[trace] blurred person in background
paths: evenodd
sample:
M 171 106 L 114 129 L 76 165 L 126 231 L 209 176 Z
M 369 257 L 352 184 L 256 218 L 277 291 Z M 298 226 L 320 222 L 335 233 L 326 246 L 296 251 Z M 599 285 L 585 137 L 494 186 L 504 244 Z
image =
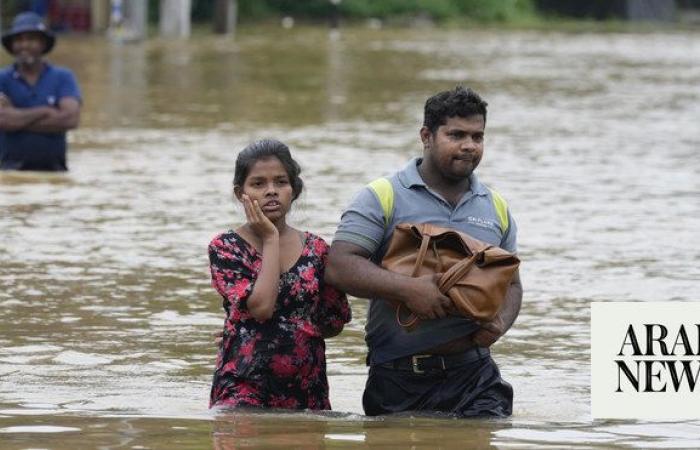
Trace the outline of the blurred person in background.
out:
M 0 70 L 0 170 L 66 171 L 67 131 L 78 126 L 80 116 L 81 96 L 76 78 L 71 70 L 49 64 L 44 58 L 55 46 L 55 37 L 44 24 L 40 16 L 32 12 L 23 12 L 16 16 L 9 31 L 2 35 L 2 45 L 15 59 L 14 63 Z

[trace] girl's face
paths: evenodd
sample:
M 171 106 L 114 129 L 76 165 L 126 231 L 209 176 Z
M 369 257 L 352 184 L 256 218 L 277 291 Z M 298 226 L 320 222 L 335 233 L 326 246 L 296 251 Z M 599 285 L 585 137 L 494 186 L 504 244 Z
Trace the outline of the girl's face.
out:
M 278 158 L 270 157 L 255 162 L 251 168 L 242 186 L 235 186 L 234 191 L 238 200 L 242 202 L 242 195 L 247 194 L 252 202 L 257 200 L 260 207 L 267 218 L 274 222 L 286 216 L 291 207 L 293 192 L 292 186 L 287 172 Z

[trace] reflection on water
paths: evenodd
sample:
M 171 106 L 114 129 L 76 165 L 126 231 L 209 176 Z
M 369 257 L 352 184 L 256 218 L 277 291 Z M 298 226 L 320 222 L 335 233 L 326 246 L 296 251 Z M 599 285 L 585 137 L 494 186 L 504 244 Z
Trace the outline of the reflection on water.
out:
M 85 95 L 82 127 L 71 135 L 68 175 L 0 173 L 0 436 L 3 448 L 181 448 L 411 446 L 540 448 L 544 446 L 699 447 L 697 422 L 649 424 L 635 421 L 591 421 L 589 401 L 589 302 L 611 300 L 693 300 L 700 273 L 700 250 L 695 242 L 700 221 L 700 164 L 697 127 L 700 110 L 700 42 L 693 33 L 637 34 L 564 34 L 541 32 L 386 30 L 345 29 L 337 40 L 322 29 L 242 28 L 236 39 L 204 36 L 187 41 L 150 41 L 139 45 L 113 46 L 97 38 L 62 38 L 53 59 L 76 69 Z M 365 182 L 396 169 L 417 152 L 422 103 L 429 94 L 461 82 L 480 90 L 490 105 L 486 151 L 479 175 L 506 196 L 518 222 L 526 296 L 517 327 L 493 349 L 504 375 L 515 387 L 514 418 L 495 421 L 397 417 L 377 420 L 362 417 L 360 398 L 365 378 L 363 333 L 365 301 L 353 299 L 354 322 L 327 346 L 333 415 L 208 412 L 206 408 L 215 351 L 211 334 L 224 323 L 220 301 L 209 286 L 205 248 L 211 237 L 243 219 L 231 200 L 231 178 L 236 151 L 255 138 L 273 136 L 289 143 L 303 166 L 307 189 L 292 216 L 296 224 L 330 238 L 343 207 Z
M 294 448 L 302 446 L 311 449 L 358 447 L 395 448 L 400 442 L 403 447 L 447 448 L 492 448 L 491 443 L 494 431 L 511 426 L 501 421 L 484 421 L 442 420 L 426 418 L 390 418 L 372 419 L 349 415 L 325 415 L 313 416 L 306 414 L 290 414 L 283 416 L 276 414 L 265 415 L 259 414 L 236 414 L 231 416 L 221 415 L 215 420 L 213 435 L 215 449 L 220 450 L 267 447 L 272 448 Z M 271 430 L 274 430 L 274 438 L 270 438 Z

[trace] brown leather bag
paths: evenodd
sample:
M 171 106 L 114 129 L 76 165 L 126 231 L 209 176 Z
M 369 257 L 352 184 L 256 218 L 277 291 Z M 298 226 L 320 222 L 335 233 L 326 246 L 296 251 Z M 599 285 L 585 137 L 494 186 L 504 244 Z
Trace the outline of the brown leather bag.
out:
M 439 273 L 443 273 L 438 282 L 438 290 L 450 298 L 461 314 L 477 321 L 488 321 L 493 320 L 504 302 L 507 290 L 520 262 L 516 256 L 498 247 L 481 241 L 459 231 L 430 224 L 401 223 L 397 225 L 381 265 L 388 270 L 413 277 Z M 417 318 L 413 313 L 408 321 L 401 321 L 400 316 L 401 304 L 396 304 L 397 321 L 403 326 L 409 328 L 416 324 Z

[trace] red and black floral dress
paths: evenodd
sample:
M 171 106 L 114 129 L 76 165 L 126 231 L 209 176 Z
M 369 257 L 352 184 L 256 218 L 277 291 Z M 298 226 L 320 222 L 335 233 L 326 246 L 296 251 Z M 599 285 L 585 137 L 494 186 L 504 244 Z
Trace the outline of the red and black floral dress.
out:
M 339 332 L 352 317 L 346 295 L 323 282 L 328 246 L 324 239 L 305 231 L 303 250 L 295 265 L 280 276 L 278 297 L 272 318 L 262 323 L 254 319 L 248 311 L 246 302 L 252 291 L 262 264 L 261 256 L 251 245 L 235 232 L 229 231 L 214 238 L 208 247 L 213 287 L 222 295 L 227 317 L 225 321 L 223 339 L 217 357 L 209 406 L 247 406 L 315 410 L 330 409 L 326 370 L 324 332 Z

